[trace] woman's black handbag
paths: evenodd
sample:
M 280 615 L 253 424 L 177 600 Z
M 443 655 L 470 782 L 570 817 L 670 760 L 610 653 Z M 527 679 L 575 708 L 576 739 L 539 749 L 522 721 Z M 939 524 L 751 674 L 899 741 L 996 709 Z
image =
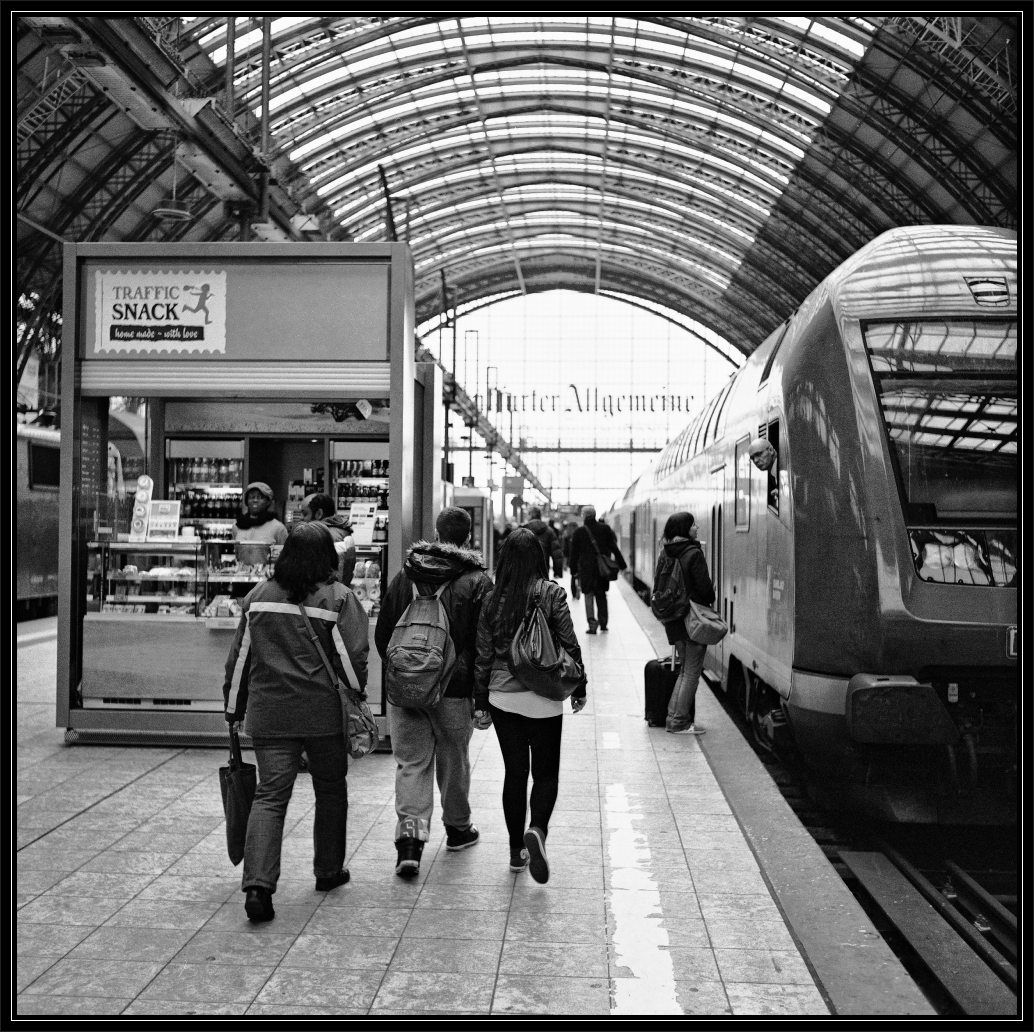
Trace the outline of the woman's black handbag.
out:
M 523 687 L 544 698 L 562 702 L 570 697 L 576 688 L 585 683 L 585 674 L 581 663 L 556 642 L 544 613 L 539 605 L 540 592 L 536 587 L 531 597 L 529 607 L 511 644 L 507 659 L 507 663 L 510 673 Z
M 256 765 L 243 762 L 238 733 L 231 727 L 229 732 L 230 738 L 230 756 L 228 765 L 220 768 L 219 773 L 220 787 L 226 824 L 226 832 L 228 856 L 234 866 L 238 865 L 244 857 L 246 834 L 251 809 L 256 790 Z
M 343 731 L 349 758 L 358 759 L 374 751 L 379 741 L 379 733 L 376 723 L 366 699 L 366 693 L 357 686 L 351 687 L 343 684 L 331 665 L 303 605 L 298 606 L 307 628 L 309 635 L 317 650 L 339 697 L 342 711 Z
M 586 529 L 597 556 L 597 565 L 600 578 L 605 581 L 616 581 L 619 574 L 620 568 L 616 560 L 603 555 L 591 530 L 587 527 Z

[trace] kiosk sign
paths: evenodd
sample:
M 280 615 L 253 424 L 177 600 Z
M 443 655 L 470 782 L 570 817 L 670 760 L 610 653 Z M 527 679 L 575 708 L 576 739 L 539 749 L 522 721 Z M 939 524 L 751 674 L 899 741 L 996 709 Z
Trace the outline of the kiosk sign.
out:
M 226 272 L 207 270 L 156 270 L 138 271 L 98 269 L 96 273 L 96 353 L 119 351 L 156 352 L 192 351 L 226 353 Z

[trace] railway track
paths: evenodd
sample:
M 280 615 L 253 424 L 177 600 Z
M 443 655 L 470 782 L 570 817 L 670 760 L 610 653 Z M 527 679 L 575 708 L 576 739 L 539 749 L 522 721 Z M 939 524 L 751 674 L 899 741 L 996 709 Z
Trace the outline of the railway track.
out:
M 863 907 L 885 940 L 939 1013 L 945 1016 L 1008 1016 L 1017 1014 L 1017 870 L 1015 829 L 981 828 L 978 836 L 971 829 L 875 823 L 823 809 L 810 796 L 806 769 L 792 756 L 775 756 L 757 744 L 745 719 L 721 691 L 712 689 L 716 698 L 747 738 L 786 800 Z

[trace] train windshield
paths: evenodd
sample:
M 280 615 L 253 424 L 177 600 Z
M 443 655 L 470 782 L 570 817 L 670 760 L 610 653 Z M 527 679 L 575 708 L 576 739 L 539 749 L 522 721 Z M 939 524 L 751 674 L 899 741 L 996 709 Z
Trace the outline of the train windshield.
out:
M 864 332 L 884 421 L 897 470 L 917 571 L 923 579 L 941 582 L 998 585 L 1015 583 L 1017 555 L 1017 323 L 1013 320 L 886 321 L 866 324 Z

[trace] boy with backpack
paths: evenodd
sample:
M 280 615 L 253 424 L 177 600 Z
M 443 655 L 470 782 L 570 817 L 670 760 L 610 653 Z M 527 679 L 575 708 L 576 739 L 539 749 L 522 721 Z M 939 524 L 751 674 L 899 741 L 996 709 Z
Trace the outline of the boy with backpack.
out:
M 447 506 L 437 517 L 435 542 L 417 541 L 385 593 L 375 631 L 375 643 L 384 665 L 392 747 L 396 763 L 396 874 L 404 878 L 417 877 L 424 844 L 429 838 L 435 774 L 439 785 L 448 850 L 456 851 L 475 845 L 480 835 L 471 818 L 468 796 L 470 781 L 469 744 L 473 729 L 473 681 L 477 627 L 483 602 L 493 588 L 479 552 L 464 547 L 470 538 L 471 518 L 464 509 Z

